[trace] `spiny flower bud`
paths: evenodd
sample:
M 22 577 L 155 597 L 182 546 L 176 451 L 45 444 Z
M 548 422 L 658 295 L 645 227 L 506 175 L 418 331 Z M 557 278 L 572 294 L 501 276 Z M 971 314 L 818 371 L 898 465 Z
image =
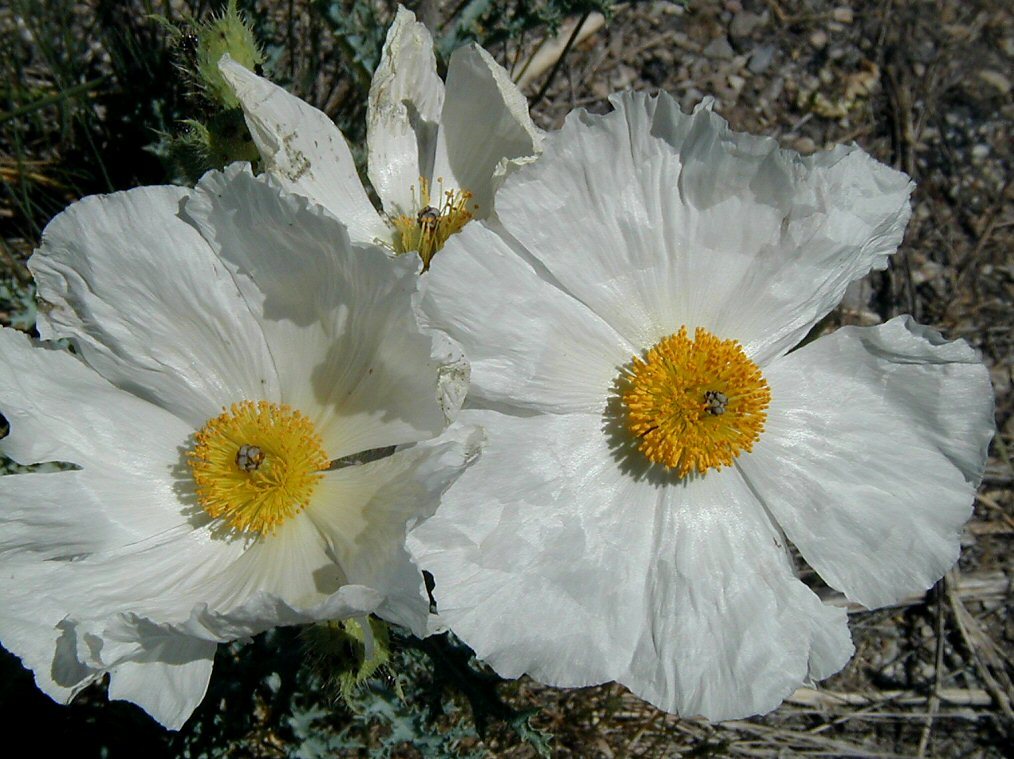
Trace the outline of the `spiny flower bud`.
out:
M 226 52 L 237 62 L 252 71 L 263 61 L 263 55 L 256 41 L 251 27 L 236 6 L 236 0 L 230 0 L 222 13 L 199 25 L 197 29 L 196 77 L 199 85 L 204 89 L 207 97 L 227 108 L 238 108 L 240 103 L 218 69 L 218 62 Z

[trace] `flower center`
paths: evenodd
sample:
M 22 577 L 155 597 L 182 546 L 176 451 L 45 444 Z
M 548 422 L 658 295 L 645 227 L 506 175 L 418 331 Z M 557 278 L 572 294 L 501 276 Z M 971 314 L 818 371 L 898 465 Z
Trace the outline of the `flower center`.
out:
M 309 419 L 289 406 L 262 401 L 241 401 L 208 422 L 196 435 L 196 444 L 187 456 L 196 486 L 198 501 L 208 514 L 224 521 L 236 531 L 269 534 L 288 519 L 306 508 L 318 481 L 330 464 L 321 440 Z
M 651 348 L 643 359 L 635 356 L 625 379 L 626 389 L 622 397 L 627 413 L 627 427 L 639 440 L 639 450 L 651 461 L 675 470 L 680 477 L 730 465 L 742 451 L 749 451 L 762 432 L 771 396 L 770 390 L 758 367 L 748 358 L 737 341 L 721 339 L 699 327 L 691 341 L 684 325 L 678 332 L 663 339 Z
M 436 206 L 432 205 L 429 182 L 420 176 L 418 198 L 413 186 L 413 196 L 420 210 L 414 215 L 401 215 L 390 220 L 396 231 L 395 249 L 397 253 L 417 251 L 424 263 L 424 268 L 428 268 L 433 255 L 441 249 L 451 235 L 461 230 L 473 217 L 474 206 L 468 207 L 473 194 L 467 190 L 444 190 L 442 178 L 438 178 L 439 191 Z

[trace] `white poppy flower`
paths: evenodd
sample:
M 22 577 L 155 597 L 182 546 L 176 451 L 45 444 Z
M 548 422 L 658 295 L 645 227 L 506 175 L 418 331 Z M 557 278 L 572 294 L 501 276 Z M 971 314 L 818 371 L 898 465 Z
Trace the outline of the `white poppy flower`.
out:
M 45 230 L 42 246 L 30 261 L 40 296 L 39 330 L 44 339 L 70 338 L 78 355 L 35 343 L 11 329 L 0 330 L 0 409 L 11 425 L 0 451 L 18 462 L 70 461 L 77 470 L 3 476 L 0 498 L 0 641 L 33 670 L 39 687 L 61 703 L 107 672 L 110 697 L 136 702 L 166 727 L 179 728 L 204 696 L 217 643 L 248 636 L 270 627 L 373 613 L 425 635 L 429 598 L 404 546 L 406 524 L 433 511 L 442 491 L 463 469 L 470 440 L 443 440 L 408 447 L 371 463 L 330 467 L 332 462 L 364 451 L 429 439 L 444 430 L 464 367 L 459 352 L 444 335 L 420 328 L 417 317 L 418 260 L 391 260 L 379 248 L 357 249 L 338 222 L 238 165 L 206 176 L 196 188 L 152 187 L 82 200 L 55 219 Z
M 423 309 L 460 341 L 472 364 L 472 407 L 462 418 L 485 427 L 489 439 L 480 460 L 449 490 L 435 516 L 409 533 L 409 548 L 419 565 L 433 573 L 440 618 L 502 676 L 530 675 L 548 684 L 578 686 L 616 680 L 663 709 L 720 720 L 768 711 L 805 680 L 826 678 L 844 665 L 853 652 L 844 610 L 826 605 L 796 577 L 786 546 L 790 540 L 829 585 L 871 608 L 929 587 L 955 561 L 992 430 L 990 383 L 973 350 L 902 317 L 872 328 L 846 327 L 789 352 L 840 300 L 848 283 L 884 264 L 903 239 L 911 182 L 853 146 L 805 157 L 779 150 L 774 140 L 735 133 L 707 108 L 685 116 L 669 96 L 625 95 L 605 117 L 576 111 L 547 143 L 541 159 L 509 176 L 497 195 L 498 224 L 472 224 L 446 245 L 441 266 L 430 272 Z
M 347 224 L 353 241 L 380 242 L 395 252 L 418 251 L 427 267 L 434 252 L 473 218 L 487 218 L 493 211 L 493 194 L 510 166 L 528 160 L 540 150 L 541 133 L 530 120 L 526 101 L 505 70 L 485 51 L 475 43 L 456 49 L 449 60 L 446 87 L 437 74 L 432 38 L 413 13 L 399 6 L 373 80 L 367 106 L 368 177 L 384 208 L 379 214 L 370 203 L 343 135 L 326 115 L 225 56 L 219 66 L 243 107 L 247 124 L 267 168 L 289 191 L 306 196 Z

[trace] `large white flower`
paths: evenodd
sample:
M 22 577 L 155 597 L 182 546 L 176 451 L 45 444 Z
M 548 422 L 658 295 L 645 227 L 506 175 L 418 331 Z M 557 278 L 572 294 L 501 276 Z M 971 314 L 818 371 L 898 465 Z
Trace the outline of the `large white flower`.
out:
M 487 218 L 493 211 L 493 194 L 510 166 L 528 160 L 540 150 L 541 134 L 531 121 L 525 99 L 502 67 L 483 49 L 474 43 L 456 49 L 449 60 L 446 87 L 437 74 L 431 36 L 411 12 L 399 6 L 373 80 L 367 106 L 368 177 L 383 205 L 383 214 L 375 211 L 359 179 L 349 147 L 340 131 L 325 114 L 233 61 L 224 57 L 219 67 L 241 103 L 251 133 L 268 170 L 290 191 L 309 197 L 347 224 L 352 240 L 379 241 L 395 252 L 418 251 L 426 264 L 447 239 L 473 218 Z
M 548 684 L 577 686 L 617 680 L 662 709 L 719 720 L 769 711 L 804 680 L 825 678 L 842 667 L 852 652 L 844 609 L 827 606 L 797 578 L 786 545 L 790 540 L 828 584 L 870 608 L 929 587 L 955 560 L 992 429 L 990 384 L 973 350 L 902 317 L 872 328 L 846 327 L 789 352 L 839 301 L 848 283 L 885 264 L 902 239 L 911 184 L 852 145 L 804 158 L 778 149 L 774 140 L 730 132 L 725 122 L 705 107 L 685 116 L 671 98 L 626 95 L 606 117 L 577 112 L 547 141 L 543 158 L 509 176 L 497 197 L 499 224 L 472 224 L 449 243 L 431 272 L 424 310 L 460 340 L 472 364 L 474 407 L 462 417 L 487 428 L 488 442 L 480 461 L 452 487 L 435 516 L 409 534 L 409 547 L 420 566 L 433 573 L 440 617 L 502 676 L 529 674 Z
M 19 462 L 70 461 L 77 470 L 5 476 L 0 489 L 0 639 L 34 671 L 40 689 L 62 702 L 108 671 L 110 697 L 136 702 L 167 727 L 179 728 L 204 696 L 217 643 L 251 635 L 272 626 L 374 613 L 425 635 L 428 610 L 425 588 L 404 547 L 405 523 L 433 512 L 441 492 L 465 465 L 467 439 L 418 444 L 371 463 L 331 466 L 330 462 L 374 449 L 429 439 L 443 430 L 467 368 L 447 337 L 419 327 L 416 300 L 418 260 L 391 260 L 380 248 L 360 249 L 334 219 L 238 166 L 206 176 L 196 189 L 156 187 L 84 199 L 53 220 L 31 262 L 41 300 L 39 330 L 44 339 L 70 338 L 78 355 L 37 343 L 10 329 L 0 330 L 0 409 L 11 425 L 0 451 Z

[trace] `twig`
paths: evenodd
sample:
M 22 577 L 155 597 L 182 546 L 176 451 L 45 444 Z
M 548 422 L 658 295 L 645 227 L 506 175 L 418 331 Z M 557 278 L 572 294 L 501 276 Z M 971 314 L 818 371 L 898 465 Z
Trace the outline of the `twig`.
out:
M 576 40 L 579 33 L 585 22 L 591 14 L 591 11 L 586 11 L 579 20 L 542 86 L 537 94 L 530 104 L 530 108 L 534 108 L 545 96 L 568 53 Z
M 1011 589 L 1011 581 L 1003 571 L 963 575 L 957 580 L 952 580 L 953 585 L 947 590 L 960 598 L 973 601 L 985 602 L 992 600 L 1003 600 Z M 845 607 L 850 614 L 869 612 L 867 608 L 855 603 L 850 603 L 841 593 L 833 592 L 827 595 L 822 594 L 822 600 L 829 605 Z M 901 599 L 890 608 L 899 608 L 926 603 L 926 594 L 918 594 Z
M 928 703 L 928 710 L 925 724 L 921 732 L 917 752 L 917 757 L 924 757 L 930 740 L 934 717 L 939 709 L 943 662 L 944 640 L 944 611 L 943 596 L 947 581 L 946 576 L 935 587 L 936 603 L 936 649 L 935 653 L 933 690 Z
M 993 643 L 983 632 L 975 619 L 968 611 L 954 589 L 954 570 L 950 571 L 951 577 L 947 584 L 947 597 L 955 617 L 955 622 L 963 642 L 973 661 L 976 670 L 998 708 L 1008 720 L 1014 721 L 1014 712 L 1011 707 L 1011 683 L 1003 669 L 1003 664 L 995 652 Z M 990 664 L 994 665 L 998 676 L 993 675 Z M 997 676 L 1006 681 L 1003 685 L 998 681 Z
M 545 37 L 541 39 L 518 73 L 513 76 L 515 82 L 520 89 L 524 89 L 547 70 L 551 66 L 559 61 L 564 53 L 565 42 L 561 42 L 562 38 L 569 32 L 572 24 L 576 30 L 579 19 L 573 19 L 564 23 L 559 33 L 553 37 Z M 591 13 L 581 27 L 572 45 L 579 44 L 599 30 L 605 23 L 605 18 L 601 13 Z
M 830 708 L 871 706 L 888 703 L 903 706 L 920 706 L 928 704 L 930 697 L 903 690 L 887 690 L 868 693 L 833 691 L 804 687 L 796 690 L 786 701 L 801 706 Z M 940 702 L 956 706 L 989 707 L 994 701 L 987 691 L 979 689 L 941 688 L 936 692 Z

